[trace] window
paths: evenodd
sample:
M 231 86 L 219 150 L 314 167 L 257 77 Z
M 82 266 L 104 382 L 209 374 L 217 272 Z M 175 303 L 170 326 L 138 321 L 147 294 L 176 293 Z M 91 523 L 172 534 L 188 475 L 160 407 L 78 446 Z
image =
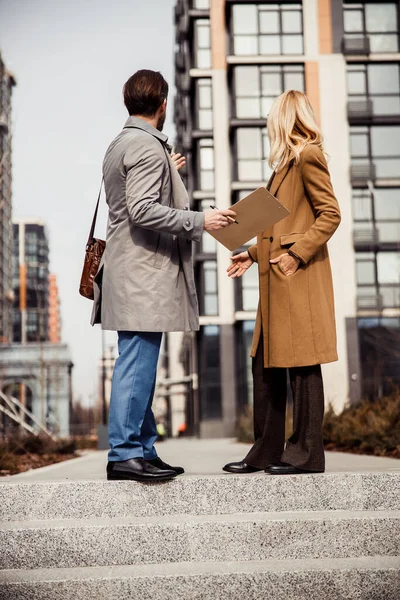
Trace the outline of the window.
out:
M 302 8 L 300 3 L 286 4 L 275 3 L 271 4 L 243 4 L 234 5 L 232 9 L 233 35 L 233 53 L 238 56 L 253 55 L 273 55 L 290 54 L 295 55 L 303 53 L 303 39 Z
M 263 182 L 268 180 L 273 170 L 269 166 L 267 160 L 269 153 L 269 142 L 266 128 L 244 128 L 237 128 L 235 132 L 235 141 L 237 164 L 237 179 L 240 181 Z
M 367 102 L 371 102 L 371 113 L 375 116 L 396 115 L 400 115 L 400 63 L 373 63 L 368 64 L 358 63 L 358 64 L 347 64 L 347 76 L 349 101 L 354 103 Z
M 239 66 L 234 69 L 234 84 L 236 104 L 235 107 L 235 114 L 237 118 L 261 118 L 266 119 L 272 104 L 276 97 L 288 89 L 296 89 L 304 92 L 304 65 L 269 65 L 267 66 Z
M 221 391 L 220 368 L 220 358 L 219 327 L 214 325 L 209 325 L 201 328 L 199 350 L 199 387 L 201 406 L 201 419 L 216 419 L 221 417 Z
M 202 237 L 200 244 L 200 252 L 202 253 L 215 255 L 217 248 L 217 243 L 214 237 L 211 236 L 208 232 L 204 231 Z M 211 205 L 214 203 L 214 199 L 205 199 L 207 200 L 202 200 L 199 206 L 199 210 L 204 211 L 202 212 L 209 210 Z
M 400 188 L 375 188 L 372 196 L 369 190 L 363 189 L 353 189 L 353 214 L 355 231 L 362 231 L 369 235 L 369 239 L 373 239 L 376 243 L 397 244 L 400 239 Z
M 368 37 L 370 50 L 373 53 L 387 53 L 399 51 L 398 27 L 398 9 L 397 2 L 372 2 L 356 3 L 344 2 L 344 24 L 345 40 L 364 38 Z
M 242 310 L 247 311 L 256 311 L 258 306 L 259 298 L 259 285 L 258 270 L 253 264 L 246 272 L 241 278 L 242 292 Z
M 194 0 L 194 8 L 202 10 L 206 10 L 210 8 L 210 0 Z
M 196 87 L 197 117 L 197 127 L 202 130 L 211 130 L 213 127 L 212 96 L 212 85 L 211 78 L 201 78 L 196 80 Z
M 392 393 L 394 386 L 400 387 L 400 363 L 398 350 L 400 346 L 400 319 L 393 317 L 381 317 L 377 318 L 358 318 L 358 330 L 360 345 L 360 360 L 362 367 L 362 389 L 363 397 L 373 400 Z
M 198 171 L 199 175 L 198 180 L 198 189 L 208 191 L 214 190 L 214 155 L 213 140 L 205 138 L 198 141 Z
M 210 24 L 209 19 L 197 19 L 195 22 L 195 65 L 197 68 L 206 69 L 211 68 L 211 52 L 210 29 Z
M 350 129 L 350 134 L 352 165 L 356 166 L 374 164 L 376 171 L 376 178 L 398 178 L 400 173 L 400 126 L 352 126 Z
M 358 309 L 367 309 L 380 310 L 386 308 L 398 308 L 400 305 L 400 253 L 397 251 L 380 251 L 376 252 L 356 252 L 356 265 Z
M 199 276 L 198 280 L 199 288 L 200 314 L 207 316 L 213 316 L 218 314 L 218 297 L 217 274 L 217 264 L 216 260 L 204 260 L 199 265 Z

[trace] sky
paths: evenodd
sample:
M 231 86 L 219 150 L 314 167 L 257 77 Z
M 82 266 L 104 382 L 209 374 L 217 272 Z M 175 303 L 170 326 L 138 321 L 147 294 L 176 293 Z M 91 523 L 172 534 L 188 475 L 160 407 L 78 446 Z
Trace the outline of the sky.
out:
M 174 49 L 173 0 L 0 0 L 0 50 L 7 67 L 18 81 L 13 94 L 13 217 L 42 219 L 47 224 L 50 246 L 50 269 L 57 275 L 61 301 L 62 323 L 62 341 L 68 343 L 75 367 L 73 373 L 74 398 L 91 405 L 98 392 L 98 362 L 101 355 L 101 332 L 99 326 L 92 328 L 89 324 L 92 302 L 79 296 L 78 290 L 86 242 L 101 180 L 101 164 L 107 146 L 122 128 L 128 115 L 122 101 L 122 85 L 135 71 L 142 68 L 160 70 L 171 85 L 170 101 L 173 95 L 173 55 Z M 105 239 L 107 210 L 103 197 L 96 236 Z M 163 131 L 173 139 L 172 105 Z M 116 333 L 106 332 L 106 346 L 115 344 Z

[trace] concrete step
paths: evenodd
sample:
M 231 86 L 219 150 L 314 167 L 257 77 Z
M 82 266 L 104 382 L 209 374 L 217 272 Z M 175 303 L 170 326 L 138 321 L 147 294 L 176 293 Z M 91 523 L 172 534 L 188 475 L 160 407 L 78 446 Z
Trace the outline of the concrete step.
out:
M 349 559 L 314 559 L 270 560 L 241 562 L 185 563 L 103 567 L 91 567 L 75 569 L 56 569 L 5 571 L 1 572 L 0 598 L 10 600 L 118 600 L 130 598 L 164 600 L 272 600 L 322 600 L 398 600 L 400 596 L 400 557 L 375 556 Z
M 20 483 L 0 483 L 0 521 L 15 521 L 45 519 L 82 519 L 187 514 L 224 514 L 245 512 L 345 510 L 400 510 L 400 471 L 381 473 L 337 473 L 276 477 L 268 476 L 263 473 L 241 476 L 230 475 L 191 477 L 184 476 L 163 485 L 139 484 L 132 482 L 78 481 Z
M 106 519 L 23 522 L 4 524 L 0 533 L 0 569 L 65 568 L 150 563 L 157 563 L 221 561 L 246 561 L 271 559 L 322 558 L 338 558 L 380 555 L 393 556 L 400 555 L 400 511 L 324 511 L 320 512 L 243 513 L 226 515 L 186 515 Z

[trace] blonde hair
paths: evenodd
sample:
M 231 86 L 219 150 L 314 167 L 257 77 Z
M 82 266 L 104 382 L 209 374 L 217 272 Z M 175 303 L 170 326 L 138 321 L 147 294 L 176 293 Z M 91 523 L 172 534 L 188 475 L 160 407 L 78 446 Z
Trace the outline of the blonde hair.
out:
M 305 94 L 296 90 L 289 90 L 280 95 L 273 103 L 268 116 L 267 127 L 270 145 L 269 166 L 279 172 L 292 160 L 297 164 L 301 153 L 307 144 L 314 144 L 322 148 L 323 136 L 317 124 L 312 106 Z

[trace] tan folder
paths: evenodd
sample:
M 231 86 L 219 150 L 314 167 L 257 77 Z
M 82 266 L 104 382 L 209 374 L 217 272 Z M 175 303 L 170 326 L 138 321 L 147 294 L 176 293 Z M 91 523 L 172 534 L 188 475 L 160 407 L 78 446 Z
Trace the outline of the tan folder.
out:
M 286 208 L 264 187 L 260 187 L 230 207 L 236 214 L 236 220 L 239 224 L 233 223 L 221 230 L 208 232 L 219 242 L 232 251 L 240 247 L 266 229 L 290 214 L 290 211 Z

